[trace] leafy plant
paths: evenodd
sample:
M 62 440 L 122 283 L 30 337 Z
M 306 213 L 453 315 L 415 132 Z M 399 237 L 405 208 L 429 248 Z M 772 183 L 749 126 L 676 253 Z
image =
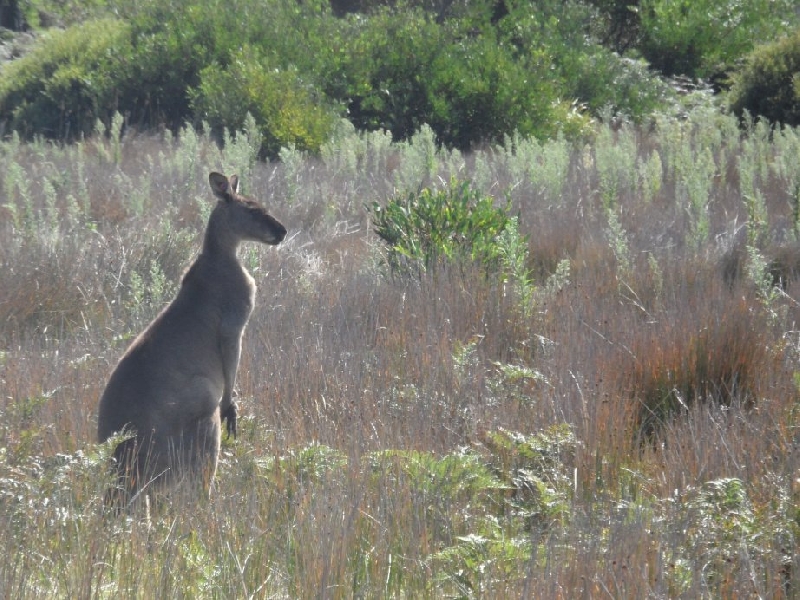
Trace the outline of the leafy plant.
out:
M 440 261 L 474 260 L 489 265 L 497 262 L 501 254 L 501 247 L 498 243 L 498 237 L 509 223 L 508 204 L 503 208 L 496 207 L 493 198 L 471 188 L 469 182 L 453 181 L 444 189 L 425 188 L 418 192 L 393 198 L 383 207 L 376 201 L 369 207 L 375 231 L 388 246 L 388 262 L 393 269 L 402 271 L 413 270 L 422 272 L 434 266 Z
M 495 498 L 506 487 L 484 462 L 479 454 L 468 451 L 458 451 L 440 457 L 428 452 L 391 450 L 371 455 L 370 459 L 375 469 L 388 459 L 399 467 L 414 487 L 432 501 L 440 502 L 444 506 L 457 500 L 469 498 L 482 504 L 491 498 Z
M 735 477 L 728 477 L 705 482 L 696 489 L 690 489 L 684 494 L 689 516 L 688 534 L 692 545 L 697 549 L 703 570 L 714 585 L 723 586 L 726 578 L 731 571 L 730 563 L 733 557 L 739 558 L 750 549 L 756 549 L 759 544 L 759 524 L 745 482 Z
M 497 249 L 499 258 L 508 283 L 513 289 L 517 296 L 519 305 L 525 317 L 529 317 L 533 309 L 532 303 L 535 290 L 536 290 L 528 264 L 528 239 L 519 232 L 519 217 L 510 217 L 497 239 Z
M 570 427 L 566 424 L 553 426 L 537 433 L 528 435 L 503 429 L 484 433 L 481 440 L 491 453 L 490 462 L 501 480 L 514 491 L 509 500 L 509 506 L 514 513 L 524 518 L 528 527 L 548 528 L 557 522 L 567 513 L 572 483 L 570 468 L 579 444 Z

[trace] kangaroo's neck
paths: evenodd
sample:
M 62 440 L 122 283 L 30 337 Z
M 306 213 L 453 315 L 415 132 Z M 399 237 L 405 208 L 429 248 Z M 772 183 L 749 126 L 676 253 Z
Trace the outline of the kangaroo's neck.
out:
M 240 241 L 239 237 L 235 235 L 215 220 L 213 216 L 209 221 L 205 234 L 202 251 L 202 255 L 212 260 L 228 261 L 229 260 L 238 261 L 237 256 L 237 252 Z

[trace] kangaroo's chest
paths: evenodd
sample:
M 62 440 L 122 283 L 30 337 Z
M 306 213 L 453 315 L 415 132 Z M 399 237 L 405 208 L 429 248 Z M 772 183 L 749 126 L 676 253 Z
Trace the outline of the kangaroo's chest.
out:
M 188 309 L 198 313 L 210 326 L 216 320 L 219 325 L 219 331 L 226 336 L 235 335 L 243 330 L 253 310 L 256 290 L 255 282 L 250 274 L 238 263 L 212 268 L 201 263 L 193 266 L 184 277 L 181 293 L 182 299 L 186 304 L 193 305 Z
M 222 294 L 218 298 L 218 309 L 220 317 L 221 329 L 225 332 L 242 332 L 253 310 L 255 298 L 256 288 L 253 278 L 243 268 L 239 277 L 229 283 L 229 288 L 220 288 Z
M 228 303 L 220 307 L 220 324 L 223 332 L 231 332 L 242 331 L 246 325 L 253 310 L 253 297 L 246 300 Z

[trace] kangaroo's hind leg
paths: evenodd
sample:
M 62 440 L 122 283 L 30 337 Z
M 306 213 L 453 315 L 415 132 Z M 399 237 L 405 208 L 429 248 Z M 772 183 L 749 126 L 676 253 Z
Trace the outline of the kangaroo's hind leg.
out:
M 180 448 L 174 448 L 172 467 L 178 479 L 196 489 L 200 485 L 203 494 L 208 495 L 215 475 L 221 442 L 221 425 L 219 408 L 209 416 L 198 419 L 193 425 L 189 425 L 181 436 Z
M 203 489 L 206 494 L 211 493 L 217 467 L 221 444 L 221 421 L 219 407 L 211 416 L 206 419 L 202 420 L 198 426 L 198 436 L 199 454 L 200 462 L 198 466 L 199 468 Z

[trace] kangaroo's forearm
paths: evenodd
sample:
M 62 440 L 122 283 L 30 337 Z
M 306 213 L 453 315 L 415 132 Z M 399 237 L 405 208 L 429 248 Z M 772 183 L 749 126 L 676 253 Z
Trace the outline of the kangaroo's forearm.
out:
M 237 337 L 236 339 L 228 340 L 223 339 L 221 343 L 222 357 L 222 368 L 224 379 L 224 385 L 222 397 L 220 403 L 221 408 L 224 412 L 233 402 L 233 398 L 237 372 L 241 350 L 240 339 Z

